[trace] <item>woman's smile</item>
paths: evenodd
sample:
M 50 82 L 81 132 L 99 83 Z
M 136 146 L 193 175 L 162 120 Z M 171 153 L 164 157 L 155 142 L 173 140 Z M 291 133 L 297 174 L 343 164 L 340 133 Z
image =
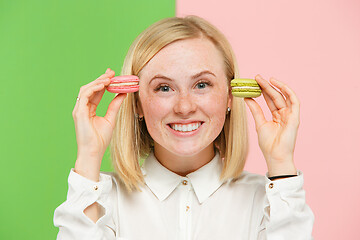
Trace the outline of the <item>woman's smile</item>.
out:
M 187 124 L 175 123 L 169 124 L 169 125 L 173 130 L 183 132 L 190 132 L 196 130 L 200 127 L 202 123 L 200 122 L 191 122 Z
M 172 132 L 175 136 L 182 137 L 188 137 L 193 136 L 199 132 L 201 130 L 202 122 L 192 122 L 188 124 L 178 124 L 180 123 L 174 124 L 168 124 L 170 132 Z

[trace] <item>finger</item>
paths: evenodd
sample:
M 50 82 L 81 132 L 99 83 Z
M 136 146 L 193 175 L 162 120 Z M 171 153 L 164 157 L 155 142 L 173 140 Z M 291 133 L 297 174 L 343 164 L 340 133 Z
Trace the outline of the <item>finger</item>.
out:
M 254 99 L 250 98 L 244 98 L 244 100 L 249 108 L 253 116 L 255 122 L 256 130 L 258 130 L 262 125 L 266 123 L 266 120 L 263 112 L 261 108 L 257 102 Z
M 97 79 L 111 78 L 115 76 L 115 72 L 109 68 L 108 68 L 105 73 L 98 77 Z
M 300 122 L 300 102 L 293 90 L 285 84 L 280 81 L 276 79 L 273 78 L 269 80 L 277 87 L 281 90 L 286 97 L 287 103 L 290 110 L 291 108 L 291 113 L 288 120 L 289 126 L 291 125 L 297 127 L 299 126 Z
M 291 108 L 291 103 L 289 95 L 288 96 L 287 92 L 283 91 L 281 92 L 284 94 L 286 101 L 285 99 L 287 107 L 290 108 Z
M 87 89 L 93 88 L 91 87 L 101 84 L 105 84 L 103 85 L 107 84 L 107 86 L 110 82 L 110 78 L 106 78 L 104 79 L 97 79 L 85 85 L 81 86 L 79 92 L 78 97 L 81 99 L 84 94 L 84 92 L 86 92 L 89 90 Z
M 105 88 L 102 90 L 94 93 L 94 95 L 89 99 L 90 107 L 90 112 L 95 112 L 96 110 L 97 105 L 99 104 L 104 94 L 105 90 Z M 102 80 L 100 80 L 104 85 L 106 88 L 110 83 L 111 82 L 110 78 L 106 78 Z
M 259 74 L 255 77 L 255 79 L 261 87 L 262 91 L 267 93 L 274 103 L 278 110 L 279 109 L 286 107 L 286 103 L 284 98 L 282 94 L 276 90 L 273 86 L 270 85 L 268 81 L 264 80 Z
M 105 91 L 105 88 L 101 91 L 96 92 L 92 97 L 91 97 L 89 102 L 94 104 L 97 105 L 98 105 Z M 99 82 L 99 84 L 103 84 L 105 87 L 109 85 L 110 83 L 110 79 L 108 78 L 105 79 Z
M 97 92 L 89 99 L 89 103 L 91 103 L 91 105 L 90 112 L 95 111 L 97 106 L 100 102 L 105 92 L 105 89 L 102 90 Z M 105 87 L 109 86 L 110 82 L 111 82 L 110 78 L 104 78 L 106 79 L 98 80 L 98 81 L 104 84 Z M 96 107 L 95 108 L 95 109 L 92 108 Z M 111 74 L 110 76 L 112 76 Z M 115 72 L 114 73 L 115 75 Z
M 275 105 L 275 104 L 268 94 L 264 91 L 263 93 L 262 91 L 262 94 L 265 100 L 267 105 L 269 108 L 271 112 L 277 111 L 278 110 L 276 106 Z
M 95 80 L 84 86 L 80 87 L 80 92 L 79 90 L 78 98 L 82 98 L 84 92 L 88 91 L 86 90 L 96 85 L 100 84 L 104 84 L 106 86 L 110 84 L 110 78 L 104 78 L 106 79 Z M 96 96 L 96 97 L 93 101 L 96 105 L 98 104 L 103 94 L 102 92 L 101 96 Z M 77 99 L 74 109 L 75 112 L 78 107 L 79 103 L 79 102 Z
M 79 99 L 79 94 L 78 97 L 77 97 L 75 105 L 73 109 L 72 114 L 72 115 L 75 120 L 75 116 L 78 108 L 80 97 Z
M 96 109 L 104 94 L 105 90 L 105 88 L 101 90 L 94 93 L 89 99 L 89 109 L 90 113 L 92 113 L 96 112 Z
M 90 109 L 90 107 L 88 105 L 90 98 L 95 92 L 99 91 L 104 90 L 104 86 L 105 87 L 103 83 L 100 83 L 100 84 L 90 87 L 80 95 L 80 98 L 78 108 L 77 110 L 79 118 L 80 117 L 87 117 L 92 116 L 96 114 L 96 110 L 97 106 L 96 104 L 94 109 L 94 107 L 91 108 L 91 112 Z
M 285 99 L 287 107 L 291 108 L 291 102 L 289 98 L 289 96 L 285 90 L 284 92 L 284 86 L 286 86 L 285 84 L 276 79 L 272 77 L 270 79 L 271 84 L 278 88 L 285 97 Z
M 115 72 L 109 68 L 108 68 L 105 73 L 99 76 L 98 78 L 91 82 L 85 85 L 80 88 L 80 92 L 79 95 L 89 87 L 90 87 L 104 81 L 109 82 L 110 82 L 110 79 L 115 76 Z
M 120 93 L 113 99 L 109 105 L 106 113 L 104 117 L 104 118 L 108 120 L 112 126 L 116 126 L 115 125 L 116 116 L 118 112 L 123 101 L 127 95 L 127 93 Z
M 87 88 L 97 84 L 104 81 L 107 82 L 111 79 L 110 78 L 114 77 L 115 73 L 114 71 L 109 68 L 105 71 L 106 72 L 98 77 L 98 78 L 91 82 L 85 85 L 84 85 L 80 88 L 79 95 L 81 95 L 81 92 L 85 91 Z
M 110 85 L 110 78 L 114 77 L 115 76 L 115 72 L 109 68 L 108 67 L 104 74 L 99 77 L 95 80 L 81 87 L 80 88 L 79 92 L 73 111 L 73 118 L 77 111 L 79 104 L 80 101 L 79 100 L 83 94 L 82 93 L 88 89 L 88 88 L 103 82 L 106 87 L 109 83 Z M 100 93 L 93 97 L 95 98 L 92 100 L 95 105 L 98 105 L 104 93 L 104 90 L 102 94 Z
M 287 99 L 287 103 L 293 112 L 294 111 L 299 112 L 300 104 L 300 102 L 295 93 L 292 89 L 282 82 L 274 78 L 271 78 L 270 80 L 273 85 L 277 87 L 283 92 Z

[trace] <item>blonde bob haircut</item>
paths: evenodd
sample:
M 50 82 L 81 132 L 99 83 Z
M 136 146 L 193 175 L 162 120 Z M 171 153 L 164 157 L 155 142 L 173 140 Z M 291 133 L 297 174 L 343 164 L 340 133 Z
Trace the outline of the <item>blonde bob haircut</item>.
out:
M 183 18 L 175 17 L 163 19 L 155 23 L 149 27 L 137 37 L 130 47 L 123 64 L 122 75 L 138 75 L 147 63 L 164 47 L 176 41 L 194 38 L 205 38 L 210 40 L 222 54 L 229 88 L 231 79 L 239 77 L 237 63 L 231 46 L 223 34 L 207 21 L 199 17 L 193 16 L 188 16 Z M 119 179 L 125 186 L 128 191 L 136 190 L 140 190 L 139 184 L 144 184 L 144 180 L 140 165 L 140 160 L 146 158 L 154 146 L 153 140 L 147 130 L 145 122 L 139 120 L 136 110 L 136 106 L 138 99 L 138 93 L 128 93 L 122 104 L 117 116 L 116 124 L 110 146 L 110 151 L 114 169 Z M 224 164 L 221 175 L 221 180 L 229 180 L 239 177 L 243 170 L 248 150 L 248 139 L 247 120 L 244 99 L 237 98 L 233 98 L 231 102 L 231 112 L 227 114 L 223 128 L 221 132 L 214 142 L 214 146 L 219 152 Z

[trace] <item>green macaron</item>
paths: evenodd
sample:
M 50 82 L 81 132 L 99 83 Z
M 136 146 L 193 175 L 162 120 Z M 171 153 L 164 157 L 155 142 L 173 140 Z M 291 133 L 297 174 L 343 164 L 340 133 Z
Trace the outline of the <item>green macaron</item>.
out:
M 261 89 L 257 82 L 255 80 L 251 79 L 245 79 L 241 78 L 243 79 L 234 79 L 231 81 L 232 95 L 236 97 L 245 98 L 255 98 L 261 95 Z

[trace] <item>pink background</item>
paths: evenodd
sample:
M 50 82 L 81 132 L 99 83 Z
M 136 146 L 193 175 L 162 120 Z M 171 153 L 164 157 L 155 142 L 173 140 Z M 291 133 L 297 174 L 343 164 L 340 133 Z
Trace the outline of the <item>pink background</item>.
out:
M 210 0 L 177 0 L 177 17 L 192 14 L 203 17 L 222 30 L 232 44 L 239 62 L 240 73 L 242 77 L 254 77 L 259 73 L 267 79 L 274 77 L 286 83 L 295 91 L 301 102 L 301 121 L 295 153 L 296 167 L 304 173 L 307 201 L 316 216 L 313 234 L 315 239 L 357 239 L 360 208 L 360 172 L 360 156 L 359 152 L 360 146 L 360 103 L 358 95 L 360 83 L 360 2 L 355 0 L 305 0 L 301 1 L 275 0 L 224 0 L 220 1 Z M 248 111 L 251 146 L 246 170 L 262 174 L 267 171 L 265 161 L 258 146 L 253 120 L 250 111 Z M 261 105 L 269 118 L 271 117 L 262 97 L 256 99 Z

